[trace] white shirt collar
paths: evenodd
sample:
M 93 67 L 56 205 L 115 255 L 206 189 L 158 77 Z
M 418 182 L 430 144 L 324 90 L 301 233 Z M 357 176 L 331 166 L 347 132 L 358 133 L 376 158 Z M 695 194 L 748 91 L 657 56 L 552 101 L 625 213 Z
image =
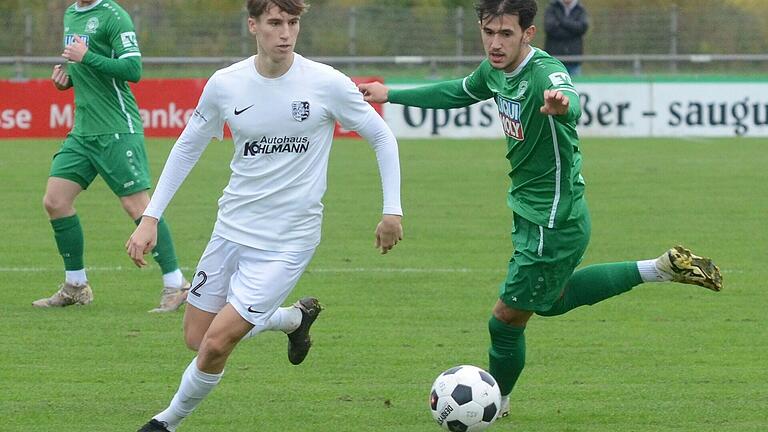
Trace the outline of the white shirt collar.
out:
M 95 2 L 88 6 L 82 8 L 78 6 L 77 1 L 74 5 L 76 13 L 77 12 L 83 12 L 91 10 L 97 6 L 103 1 L 101 0 L 96 0 Z
M 537 49 L 531 45 L 531 49 L 524 59 L 517 68 L 510 72 L 505 72 L 505 76 L 509 78 L 513 77 L 520 73 L 520 72 L 528 63 L 534 55 Z

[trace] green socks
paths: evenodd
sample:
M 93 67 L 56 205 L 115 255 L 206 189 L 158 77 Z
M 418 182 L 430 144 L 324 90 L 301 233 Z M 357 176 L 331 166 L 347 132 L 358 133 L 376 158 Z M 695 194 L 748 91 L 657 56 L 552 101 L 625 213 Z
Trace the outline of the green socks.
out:
M 64 261 L 65 270 L 69 271 L 80 270 L 84 269 L 84 237 L 82 227 L 78 215 L 76 215 L 51 220 L 50 222 L 53 228 L 54 235 L 58 250 Z
M 154 259 L 159 265 L 163 274 L 171 273 L 179 269 L 178 261 L 168 225 L 162 217 L 158 222 L 157 231 L 157 243 L 155 247 L 152 251 L 152 255 Z M 140 218 L 134 222 L 138 225 L 141 219 Z
M 588 266 L 574 273 L 567 282 L 563 295 L 550 310 L 536 313 L 545 316 L 561 315 L 581 305 L 592 305 L 606 299 L 630 290 L 643 282 L 635 262 L 622 262 Z M 499 385 L 502 396 L 508 395 L 512 390 L 524 367 L 526 350 L 524 333 L 525 327 L 518 327 L 506 324 L 492 316 L 489 321 L 489 329 L 491 340 L 491 346 L 489 350 L 489 371 Z
M 536 313 L 539 315 L 546 316 L 554 316 L 563 314 L 577 307 L 585 305 L 593 305 L 603 300 L 628 291 L 643 282 L 635 261 L 592 265 L 576 271 L 569 279 L 564 289 L 562 297 L 556 301 L 550 310 Z
M 512 390 L 525 365 L 525 342 L 524 333 L 525 327 L 518 327 L 509 325 L 492 316 L 489 321 L 489 329 L 491 340 L 491 345 L 489 351 L 489 372 L 496 380 L 499 385 L 502 396 L 508 395 Z

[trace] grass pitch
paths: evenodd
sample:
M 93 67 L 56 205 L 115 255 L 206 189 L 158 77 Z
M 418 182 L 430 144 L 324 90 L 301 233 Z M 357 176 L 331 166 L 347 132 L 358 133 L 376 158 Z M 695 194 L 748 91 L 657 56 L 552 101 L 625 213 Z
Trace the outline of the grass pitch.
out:
M 498 431 L 619 432 L 678 431 L 759 432 L 766 430 L 768 334 L 765 323 L 768 246 L 765 142 L 743 139 L 701 140 L 586 140 L 583 144 L 588 197 L 593 217 L 593 238 L 584 263 L 652 258 L 678 242 L 714 258 L 723 270 L 725 289 L 719 295 L 696 287 L 668 284 L 645 285 L 614 299 L 555 318 L 534 318 L 527 329 L 528 363 L 513 395 L 512 414 L 492 427 Z M 381 210 L 380 186 L 373 153 L 364 141 L 338 141 L 332 153 L 323 233 L 324 239 L 311 265 L 288 301 L 310 294 L 318 296 L 327 308 L 313 329 L 315 345 L 305 364 L 294 368 L 286 360 L 284 335 L 270 332 L 240 345 L 230 360 L 222 383 L 181 427 L 179 431 L 437 431 L 426 405 L 431 382 L 442 370 L 461 363 L 487 366 L 487 320 L 509 257 L 511 215 L 504 203 L 508 179 L 503 141 L 401 141 L 405 240 L 386 256 L 376 254 L 372 235 Z M 159 268 L 134 269 L 122 248 L 134 226 L 100 179 L 76 203 L 86 234 L 86 261 L 96 300 L 91 306 L 37 311 L 29 303 L 54 291 L 62 278 L 62 267 L 41 202 L 50 161 L 59 141 L 0 141 L 3 237 L 0 259 L 0 431 L 134 431 L 169 402 L 192 355 L 183 345 L 180 314 L 158 315 L 146 313 L 159 301 Z M 189 277 L 209 237 L 215 217 L 217 199 L 228 178 L 231 142 L 213 142 L 166 212 L 184 271 Z M 149 139 L 148 148 L 156 179 L 172 142 Z

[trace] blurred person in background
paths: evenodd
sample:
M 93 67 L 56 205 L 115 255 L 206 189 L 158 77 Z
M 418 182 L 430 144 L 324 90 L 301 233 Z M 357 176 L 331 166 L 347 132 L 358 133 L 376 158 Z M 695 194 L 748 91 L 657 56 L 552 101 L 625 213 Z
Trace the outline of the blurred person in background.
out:
M 583 38 L 589 27 L 589 19 L 586 10 L 580 0 L 553 0 L 546 9 L 544 23 L 546 36 L 545 49 L 553 57 L 583 55 Z M 564 65 L 572 77 L 581 74 L 581 62 L 573 61 L 563 61 Z
M 86 305 L 92 302 L 93 294 L 84 265 L 84 233 L 73 202 L 99 175 L 117 197 L 128 216 L 137 224 L 150 199 L 148 192 L 151 186 L 149 167 L 144 144 L 143 126 L 135 99 L 128 85 L 139 81 L 142 73 L 141 54 L 131 18 L 121 6 L 112 0 L 79 0 L 66 9 L 64 16 L 63 57 L 67 62 L 66 66 L 55 65 L 52 74 L 53 85 L 59 90 L 66 91 L 73 87 L 75 94 L 74 126 L 53 158 L 43 202 L 51 223 L 58 250 L 64 261 L 65 279 L 53 295 L 33 302 L 33 306 L 42 308 Z M 180 307 L 185 301 L 190 284 L 182 275 L 168 225 L 163 219 L 158 223 L 158 242 L 152 253 L 161 270 L 163 287 L 159 306 L 150 312 L 170 312 Z

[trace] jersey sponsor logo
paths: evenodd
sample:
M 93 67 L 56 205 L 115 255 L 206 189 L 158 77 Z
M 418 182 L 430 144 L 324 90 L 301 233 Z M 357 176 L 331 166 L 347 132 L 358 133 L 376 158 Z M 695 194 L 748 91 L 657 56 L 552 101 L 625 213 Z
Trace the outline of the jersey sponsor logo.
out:
M 309 118 L 310 114 L 310 105 L 308 101 L 292 101 L 292 115 L 295 121 L 301 122 Z
M 254 104 L 251 105 L 246 107 L 240 110 L 239 111 L 236 106 L 234 109 L 234 115 L 236 116 L 241 114 L 245 111 L 254 106 Z
M 92 33 L 91 34 L 96 32 L 99 26 L 99 21 L 97 17 L 92 17 L 87 21 L 84 32 L 88 33 Z
M 75 42 L 75 36 L 79 36 L 81 40 L 85 43 L 86 46 L 89 46 L 89 39 L 90 39 L 89 35 L 83 34 L 66 34 L 64 38 L 64 45 L 65 47 L 70 45 Z
M 510 100 L 498 95 L 497 100 L 499 115 L 502 125 L 504 131 L 507 136 L 519 141 L 524 139 L 523 129 L 521 121 L 521 104 L 517 101 Z
M 136 36 L 135 32 L 125 32 L 120 34 L 120 38 L 124 48 L 127 49 L 138 49 L 138 45 Z
M 258 139 L 250 140 L 244 143 L 243 157 L 254 157 L 258 155 L 266 155 L 280 153 L 304 153 L 308 150 L 309 138 L 305 136 L 292 136 L 270 137 L 265 136 Z
M 557 87 L 565 85 L 572 86 L 571 78 L 567 73 L 563 72 L 555 72 L 548 76 L 553 86 Z

